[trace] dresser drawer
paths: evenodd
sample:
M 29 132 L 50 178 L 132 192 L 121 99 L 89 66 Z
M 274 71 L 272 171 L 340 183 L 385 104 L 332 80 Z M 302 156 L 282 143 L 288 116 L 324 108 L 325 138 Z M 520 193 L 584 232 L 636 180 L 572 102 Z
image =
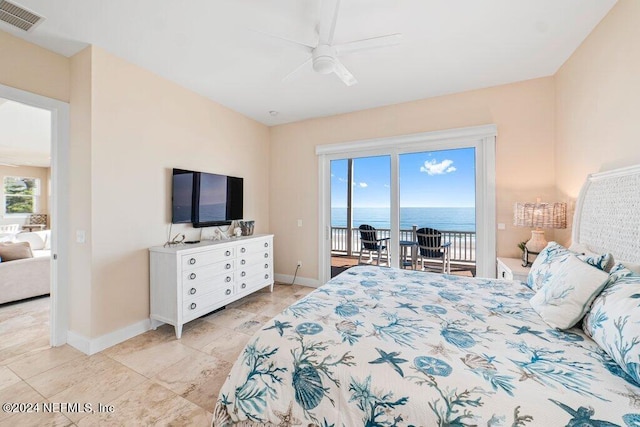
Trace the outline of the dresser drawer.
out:
M 272 256 L 270 250 L 264 250 L 260 251 L 254 252 L 243 255 L 239 255 L 237 267 L 238 269 L 242 269 L 246 266 L 268 262 L 270 263 Z
M 257 289 L 261 288 L 273 282 L 270 272 L 266 273 L 260 273 L 250 276 L 243 278 L 238 278 L 237 283 L 237 293 L 240 294 L 247 292 L 253 291 Z
M 211 277 L 205 279 L 201 279 L 196 281 L 184 282 L 182 287 L 183 295 L 183 301 L 185 301 L 199 298 L 203 295 L 220 289 L 224 289 L 226 294 L 226 290 L 233 286 L 234 282 L 234 273 L 230 273 L 226 274 L 222 274 Z
M 220 288 L 194 299 L 188 301 L 184 301 L 182 309 L 185 320 L 188 321 L 207 313 L 225 304 L 229 301 L 234 299 L 235 292 L 235 288 L 231 283 L 226 287 Z
M 199 268 L 189 269 L 183 270 L 182 275 L 182 283 L 186 286 L 190 283 L 210 280 L 210 279 L 220 275 L 229 275 L 233 276 L 233 272 L 235 269 L 236 260 L 228 260 L 226 261 L 220 262 Z
M 185 255 L 182 256 L 182 268 L 184 269 L 200 267 L 220 262 L 222 260 L 235 258 L 235 252 L 236 248 L 232 247 L 223 248 Z
M 270 239 L 261 239 L 257 241 L 250 241 L 241 243 L 237 248 L 238 252 L 238 256 L 242 256 L 245 254 L 249 254 L 254 252 L 263 251 L 270 251 L 272 243 L 271 243 Z
M 236 280 L 241 280 L 246 277 L 250 277 L 261 273 L 270 275 L 272 269 L 272 265 L 271 260 L 266 260 L 261 262 L 241 267 L 237 270 L 236 275 Z

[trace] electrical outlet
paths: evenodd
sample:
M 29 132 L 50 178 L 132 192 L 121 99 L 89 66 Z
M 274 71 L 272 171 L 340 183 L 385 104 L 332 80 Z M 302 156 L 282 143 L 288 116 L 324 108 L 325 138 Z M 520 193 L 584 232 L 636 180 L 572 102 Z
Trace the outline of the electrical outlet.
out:
M 300 261 L 297 261 L 297 266 L 298 268 L 302 267 L 302 261 L 298 260 Z

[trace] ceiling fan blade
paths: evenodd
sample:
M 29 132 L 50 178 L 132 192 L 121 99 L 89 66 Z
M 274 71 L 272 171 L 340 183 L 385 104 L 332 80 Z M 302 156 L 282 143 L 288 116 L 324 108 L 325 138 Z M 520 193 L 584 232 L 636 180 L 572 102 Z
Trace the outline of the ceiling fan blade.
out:
M 318 30 L 319 36 L 319 44 L 332 45 L 339 8 L 340 0 L 321 0 L 320 17 Z
M 270 33 L 268 33 L 253 29 L 252 31 L 262 35 L 266 35 L 266 36 L 284 41 L 303 49 L 305 51 L 310 53 L 313 50 L 314 46 L 295 40 L 282 36 Z
M 298 66 L 284 77 L 283 76 L 282 82 L 286 82 L 292 79 L 295 74 L 296 74 L 311 62 L 312 58 L 313 57 L 310 57 Z
M 350 71 L 336 58 L 335 63 L 334 73 L 342 80 L 345 85 L 349 86 L 356 85 L 357 81 Z
M 398 33 L 393 34 L 358 40 L 334 46 L 338 54 L 345 54 L 365 50 L 395 45 L 399 44 L 402 38 L 402 34 Z

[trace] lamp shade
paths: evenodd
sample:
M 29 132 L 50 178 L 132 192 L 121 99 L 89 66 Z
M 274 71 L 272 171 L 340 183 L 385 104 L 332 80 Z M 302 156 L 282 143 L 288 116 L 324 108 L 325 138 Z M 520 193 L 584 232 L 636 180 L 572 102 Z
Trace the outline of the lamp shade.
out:
M 544 228 L 563 229 L 567 227 L 566 214 L 566 203 L 539 203 L 517 202 L 514 206 L 514 225 L 518 226 L 536 228 Z

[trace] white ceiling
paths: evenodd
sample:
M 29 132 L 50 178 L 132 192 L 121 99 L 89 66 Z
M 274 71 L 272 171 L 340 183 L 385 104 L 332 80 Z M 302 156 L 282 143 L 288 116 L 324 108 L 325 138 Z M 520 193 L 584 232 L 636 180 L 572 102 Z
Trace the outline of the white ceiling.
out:
M 334 75 L 316 74 L 309 66 L 285 83 L 281 79 L 307 58 L 307 53 L 288 43 L 261 33 L 270 33 L 316 45 L 319 0 L 193 0 L 180 2 L 164 0 L 15 0 L 19 4 L 47 18 L 29 34 L 0 22 L 1 29 L 64 55 L 73 55 L 88 44 L 93 44 L 263 123 L 271 125 L 359 110 L 552 75 L 579 45 L 617 1 L 613 0 L 342 0 L 335 35 L 335 44 L 392 33 L 403 33 L 401 45 L 355 53 L 340 58 L 357 79 L 359 84 L 348 88 Z M 272 110 L 280 112 L 275 118 L 268 113 Z

